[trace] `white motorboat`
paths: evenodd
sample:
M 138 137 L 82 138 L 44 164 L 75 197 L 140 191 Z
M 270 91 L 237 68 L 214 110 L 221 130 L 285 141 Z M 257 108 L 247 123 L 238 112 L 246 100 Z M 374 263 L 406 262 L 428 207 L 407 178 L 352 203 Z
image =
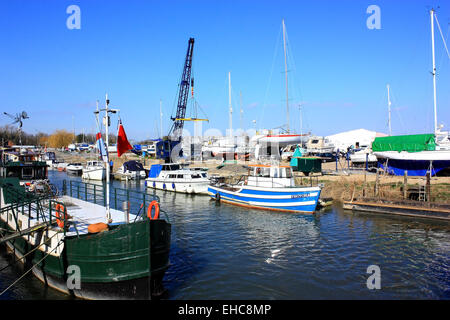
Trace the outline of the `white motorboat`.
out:
M 146 180 L 146 186 L 149 188 L 192 194 L 207 194 L 208 185 L 210 184 L 210 180 L 205 170 L 192 170 L 187 167 L 183 167 L 179 164 L 153 164 L 150 169 L 149 176 Z
M 83 179 L 96 180 L 102 180 L 106 179 L 106 169 L 102 161 L 88 161 L 86 167 L 82 169 L 82 177 Z
M 69 163 L 66 167 L 66 172 L 70 174 L 73 174 L 78 175 L 82 174 L 83 167 L 81 163 Z

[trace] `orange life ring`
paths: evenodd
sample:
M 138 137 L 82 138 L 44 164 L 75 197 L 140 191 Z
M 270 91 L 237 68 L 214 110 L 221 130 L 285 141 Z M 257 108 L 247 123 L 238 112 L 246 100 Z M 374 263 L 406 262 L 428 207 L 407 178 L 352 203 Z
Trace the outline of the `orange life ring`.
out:
M 159 218 L 159 211 L 160 213 L 159 203 L 155 200 L 149 204 L 147 212 L 147 215 L 150 220 L 155 220 Z M 155 208 L 155 215 L 152 217 L 151 213 L 154 206 Z
M 65 221 L 66 221 L 68 217 L 66 212 L 65 209 L 64 205 L 60 204 L 57 204 L 56 207 L 56 221 L 58 225 L 60 228 L 64 228 Z M 63 222 L 60 218 L 63 213 L 64 213 L 64 220 Z

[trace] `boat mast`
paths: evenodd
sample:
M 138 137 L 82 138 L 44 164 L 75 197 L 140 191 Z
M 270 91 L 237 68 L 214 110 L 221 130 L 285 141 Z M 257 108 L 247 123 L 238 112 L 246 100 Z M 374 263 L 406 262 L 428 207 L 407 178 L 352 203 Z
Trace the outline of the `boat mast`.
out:
M 285 32 L 286 34 L 284 19 L 282 20 L 283 32 L 283 39 L 284 53 L 285 67 L 285 71 L 286 91 L 286 96 L 287 122 L 287 133 L 290 133 L 289 118 L 289 108 L 288 89 L 288 84 L 287 65 L 286 47 L 286 43 Z
M 388 100 L 388 123 L 389 133 L 390 137 L 392 135 L 391 128 L 391 109 L 390 92 L 390 88 L 389 84 L 387 84 Z
M 230 71 L 228 75 L 229 85 L 229 133 L 231 138 L 233 136 L 232 131 L 232 111 L 233 113 L 231 98 L 231 73 Z
M 163 121 L 162 123 L 163 119 L 162 106 L 162 101 L 160 98 L 160 137 L 162 140 L 163 136 Z
M 240 90 L 240 127 L 242 131 L 243 129 L 243 113 L 242 98 L 242 93 Z
M 437 132 L 437 108 L 436 87 L 436 77 L 435 56 L 435 52 L 434 31 L 434 9 L 430 9 L 431 26 L 431 30 L 432 50 L 432 61 L 433 67 L 432 71 L 433 79 L 433 87 L 434 107 L 434 127 L 435 135 Z
M 105 124 L 106 146 L 106 152 L 107 156 L 106 171 L 106 212 L 107 220 L 108 222 L 112 222 L 110 210 L 110 194 L 109 190 L 110 176 L 109 155 L 109 135 L 108 131 L 109 127 L 109 120 L 108 107 L 109 103 L 108 94 L 106 94 L 105 101 L 106 101 L 105 112 L 106 114 L 104 120 L 105 118 Z

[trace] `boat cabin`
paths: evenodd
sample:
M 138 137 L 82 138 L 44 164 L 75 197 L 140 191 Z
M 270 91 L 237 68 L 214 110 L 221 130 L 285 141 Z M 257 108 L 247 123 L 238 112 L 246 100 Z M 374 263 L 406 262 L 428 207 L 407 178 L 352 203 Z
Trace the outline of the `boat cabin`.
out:
M 185 166 L 178 164 L 155 164 L 150 167 L 149 178 L 156 178 L 161 177 L 159 178 L 178 179 L 189 179 L 208 178 L 207 173 L 201 170 L 192 170 Z
M 249 165 L 249 172 L 248 177 L 246 180 L 246 185 L 250 186 L 265 187 L 295 187 L 295 182 L 291 166 L 281 166 L 259 165 Z
M 47 166 L 46 162 L 38 161 L 39 155 L 35 153 L 29 152 L 25 152 L 3 151 L 1 156 L 0 177 L 17 177 L 21 181 L 25 181 L 47 179 Z

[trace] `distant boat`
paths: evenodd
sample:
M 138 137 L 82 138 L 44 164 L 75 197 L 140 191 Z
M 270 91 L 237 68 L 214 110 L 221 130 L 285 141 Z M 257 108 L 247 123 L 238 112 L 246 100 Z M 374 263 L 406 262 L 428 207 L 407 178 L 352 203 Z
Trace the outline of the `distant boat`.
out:
M 81 163 L 69 163 L 66 167 L 66 172 L 72 174 L 78 175 L 82 174 L 83 167 Z
M 222 184 L 212 185 L 208 187 L 208 194 L 215 200 L 235 205 L 251 208 L 276 211 L 313 214 L 316 209 L 321 191 L 321 187 L 308 187 L 296 186 L 291 166 L 267 165 L 249 165 L 249 174 L 242 176 L 240 181 L 236 184 Z

